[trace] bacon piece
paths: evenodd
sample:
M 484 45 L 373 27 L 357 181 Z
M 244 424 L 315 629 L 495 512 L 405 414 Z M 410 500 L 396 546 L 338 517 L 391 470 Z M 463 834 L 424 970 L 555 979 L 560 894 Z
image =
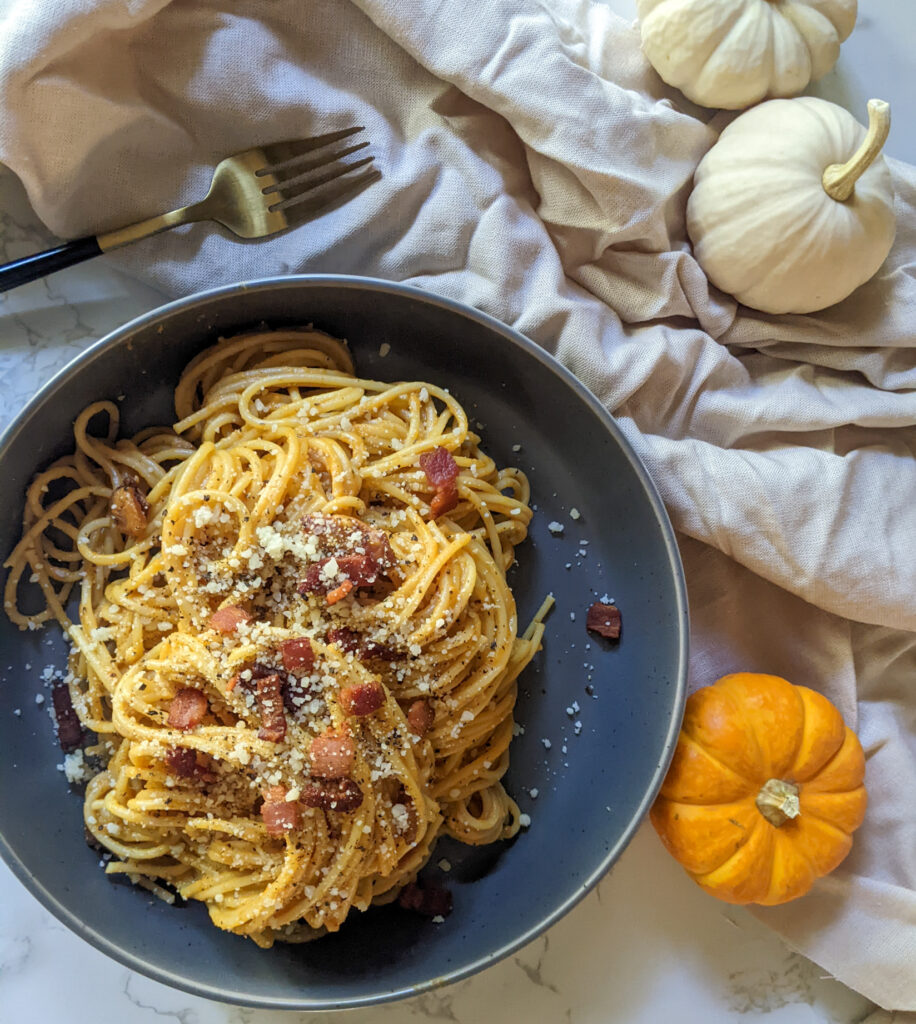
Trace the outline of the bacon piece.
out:
M 345 583 L 350 583 L 349 588 L 374 585 L 381 573 L 380 566 L 367 554 L 360 555 L 341 555 L 334 557 L 339 572 L 330 578 L 323 572 L 324 567 L 331 562 L 332 558 L 325 558 L 310 566 L 303 579 L 298 585 L 298 592 L 303 595 L 309 593 L 328 594 Z
M 303 521 L 304 531 L 318 538 L 323 551 L 329 554 L 365 554 L 382 569 L 391 567 L 394 563 L 394 557 L 387 534 L 355 517 L 340 514 L 328 515 L 317 513 L 306 516 Z
M 412 732 L 421 737 L 426 735 L 433 726 L 435 716 L 435 712 L 431 703 L 428 699 L 416 699 L 410 706 L 407 716 L 408 723 Z
M 150 507 L 146 497 L 136 484 L 129 483 L 117 487 L 113 490 L 109 505 L 109 509 L 112 520 L 120 531 L 132 537 L 137 537 L 143 534 L 148 524 Z
M 234 632 L 239 626 L 252 620 L 251 614 L 241 607 L 228 605 L 213 613 L 209 620 L 209 627 L 221 633 L 226 634 Z
M 326 635 L 327 642 L 335 645 L 341 649 L 344 653 L 354 653 L 358 651 L 361 643 L 359 634 L 349 628 L 343 627 L 336 627 L 329 630 Z
M 281 688 L 284 707 L 291 714 L 295 714 L 301 707 L 305 700 L 311 697 L 312 693 L 311 688 L 295 675 L 290 675 L 283 683 Z
M 351 716 L 363 716 L 373 713 L 381 708 L 385 704 L 386 696 L 383 686 L 377 680 L 365 683 L 357 683 L 342 688 L 338 696 L 339 703 L 344 712 Z
M 608 639 L 616 639 L 620 638 L 622 621 L 619 609 L 614 605 L 598 602 L 594 602 L 587 611 L 586 626 L 587 630 L 595 632 Z
M 57 725 L 57 733 L 60 746 L 63 751 L 69 753 L 76 749 L 81 745 L 83 737 L 82 727 L 77 714 L 73 706 L 69 686 L 65 683 L 57 683 L 52 690 L 52 699 Z
M 327 594 L 327 603 L 329 606 L 334 604 L 345 598 L 354 588 L 353 582 L 349 579 L 344 579 L 342 583 Z
M 345 627 L 335 627 L 326 634 L 327 642 L 336 645 L 345 653 L 357 653 L 360 660 L 371 660 L 375 659 L 389 662 L 403 659 L 403 654 L 392 647 L 374 640 L 362 638 L 357 632 Z
M 445 917 L 451 913 L 453 905 L 452 896 L 449 890 L 433 884 L 425 884 L 421 887 L 418 883 L 410 883 L 401 890 L 397 901 L 401 907 L 431 918 L 439 916 Z
M 362 640 L 360 651 L 360 656 L 361 660 L 370 660 L 375 659 L 388 662 L 400 660 L 404 657 L 403 653 L 390 646 L 370 639 Z
M 195 777 L 204 782 L 214 782 L 217 775 L 198 762 L 196 751 L 186 748 L 172 747 L 166 753 L 165 760 L 171 774 L 181 778 L 190 778 Z
M 445 448 L 440 446 L 430 451 L 422 453 L 419 458 L 420 467 L 424 472 L 430 484 L 438 491 L 453 486 L 459 474 L 459 468 L 452 454 Z
M 170 727 L 186 731 L 199 725 L 208 709 L 208 703 L 206 695 L 200 690 L 193 688 L 181 688 L 176 693 L 171 702 L 168 715 L 168 723 Z
M 336 779 L 348 776 L 352 770 L 355 762 L 355 743 L 349 733 L 326 730 L 311 741 L 309 752 L 312 774 L 327 779 Z
M 290 672 L 310 672 L 314 665 L 315 657 L 309 637 L 291 638 L 282 641 L 279 646 L 279 651 L 284 669 Z
M 444 514 L 452 510 L 457 506 L 459 498 L 457 489 L 452 483 L 449 487 L 439 491 L 435 494 L 430 503 L 431 518 L 435 519 Z
M 279 742 L 286 738 L 287 724 L 285 715 L 280 676 L 276 673 L 258 679 L 256 697 L 258 709 L 262 723 L 258 733 L 258 738 L 266 741 Z
M 241 685 L 245 689 L 249 689 L 254 681 L 272 674 L 274 670 L 267 666 L 256 661 L 255 663 L 243 666 L 243 668 L 231 678 L 227 686 L 227 691 L 232 692 L 237 685 Z M 252 674 L 249 679 L 245 679 L 241 676 L 243 671 L 248 671 Z
M 268 834 L 272 836 L 281 836 L 299 827 L 301 818 L 300 813 L 300 805 L 295 801 L 286 801 L 286 790 L 281 786 L 270 786 L 263 790 L 264 801 L 261 807 L 260 812 Z
M 329 779 L 320 778 L 314 780 L 302 790 L 301 800 L 306 806 L 342 812 L 350 812 L 357 809 L 363 803 L 363 794 L 359 786 L 354 780 L 349 778 Z

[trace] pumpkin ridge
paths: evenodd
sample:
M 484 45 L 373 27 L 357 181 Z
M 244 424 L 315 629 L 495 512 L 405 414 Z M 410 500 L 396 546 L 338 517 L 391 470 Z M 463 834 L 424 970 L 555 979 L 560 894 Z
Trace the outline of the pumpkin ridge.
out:
M 826 771 L 829 766 L 832 765 L 846 745 L 846 736 L 844 732 L 843 738 L 835 750 L 821 765 L 817 766 L 806 781 L 807 782 L 799 783 L 790 772 L 789 780 L 799 785 L 804 785 L 816 778 Z M 828 792 L 840 793 L 851 792 L 859 786 L 855 786 L 852 790 L 848 789 L 830 790 L 819 790 L 819 792 L 830 793 Z M 796 761 L 793 761 L 793 768 L 795 767 Z M 796 751 L 796 759 L 798 752 Z
M 738 780 L 748 787 L 749 791 L 753 791 L 756 782 L 739 773 L 730 767 L 709 751 L 707 747 L 687 732 L 686 726 L 682 726 L 682 738 L 693 747 L 698 749 L 718 767 L 729 775 Z M 723 801 L 729 803 L 734 802 L 734 800 Z M 706 800 L 697 802 L 711 802 Z
M 740 843 L 726 856 L 724 860 L 711 870 L 703 873 L 704 875 L 708 875 L 720 870 L 731 860 L 740 853 L 743 848 L 749 841 L 759 827 L 759 821 L 753 821 L 750 827 L 743 832 Z
M 844 837 L 851 837 L 853 832 L 848 832 L 835 822 L 824 817 L 807 808 L 803 808 L 801 814 L 806 819 L 817 821 L 820 825 Z M 845 791 L 849 793 L 854 791 Z

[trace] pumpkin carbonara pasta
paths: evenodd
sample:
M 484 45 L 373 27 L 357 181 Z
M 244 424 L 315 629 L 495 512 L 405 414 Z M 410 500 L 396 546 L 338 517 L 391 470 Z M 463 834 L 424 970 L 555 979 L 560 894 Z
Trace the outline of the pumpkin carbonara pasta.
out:
M 425 382 L 385 383 L 357 378 L 346 345 L 312 329 L 257 333 L 218 342 L 187 365 L 175 392 L 177 423 L 119 440 L 119 408 L 111 401 L 93 403 L 74 422 L 75 451 L 38 475 L 27 492 L 22 539 L 7 561 L 5 609 L 14 622 L 30 630 L 56 620 L 72 643 L 68 677 L 53 693 L 60 743 L 87 768 L 84 814 L 87 831 L 109 855 L 106 868 L 170 898 L 203 901 L 214 924 L 269 947 L 275 940 L 300 941 L 339 929 L 350 911 L 413 893 L 406 904 L 422 910 L 415 879 L 440 835 L 485 845 L 517 833 L 521 815 L 500 781 L 508 766 L 517 676 L 541 646 L 543 608 L 521 636 L 506 573 L 531 519 L 528 482 L 518 469 L 499 469 L 483 451 L 462 407 L 447 391 Z M 24 612 L 30 583 L 41 587 L 42 609 Z M 67 614 L 78 599 L 76 622 Z

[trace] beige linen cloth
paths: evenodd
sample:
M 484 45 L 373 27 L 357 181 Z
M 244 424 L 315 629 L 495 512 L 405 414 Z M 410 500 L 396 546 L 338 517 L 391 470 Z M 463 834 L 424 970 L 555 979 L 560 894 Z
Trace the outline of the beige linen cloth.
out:
M 353 272 L 402 280 L 469 302 L 520 329 L 555 354 L 614 412 L 660 488 L 680 537 L 690 593 L 693 687 L 741 669 L 774 672 L 827 693 L 859 732 L 868 756 L 869 813 L 846 863 L 801 901 L 757 913 L 793 946 L 888 1010 L 916 1010 L 916 389 L 916 168 L 892 161 L 899 228 L 894 250 L 878 276 L 843 303 L 816 315 L 775 317 L 748 311 L 709 286 L 685 242 L 684 209 L 694 168 L 716 134 L 679 95 L 663 86 L 639 53 L 638 31 L 597 3 L 577 0 L 17 0 L 0 22 L 0 157 L 24 182 L 38 215 L 61 237 L 109 230 L 201 197 L 217 160 L 252 145 L 363 123 L 385 178 L 351 203 L 286 236 L 244 243 L 211 225 L 181 229 L 108 257 L 126 271 L 179 295 L 231 281 L 296 271 Z

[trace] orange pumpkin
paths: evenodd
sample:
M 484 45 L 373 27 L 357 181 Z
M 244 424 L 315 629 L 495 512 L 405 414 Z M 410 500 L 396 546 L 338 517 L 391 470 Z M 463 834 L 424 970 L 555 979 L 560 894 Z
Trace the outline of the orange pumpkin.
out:
M 805 894 L 816 880 L 834 870 L 851 850 L 853 832 L 863 821 L 868 795 L 863 784 L 865 763 L 861 745 L 832 703 L 819 693 L 772 675 L 741 673 L 729 675 L 691 694 L 669 772 L 649 816 L 666 847 L 700 886 L 713 895 L 730 903 L 781 904 Z

